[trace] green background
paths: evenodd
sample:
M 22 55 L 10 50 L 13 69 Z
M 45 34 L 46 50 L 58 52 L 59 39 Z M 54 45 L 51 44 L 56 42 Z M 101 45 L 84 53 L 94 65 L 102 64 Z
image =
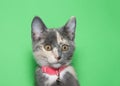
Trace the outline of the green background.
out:
M 76 40 L 76 51 L 75 51 L 73 60 L 72 64 L 77 72 L 78 78 L 81 84 L 81 86 L 120 86 L 120 1 L 114 0 L 0 0 L 0 86 L 34 86 L 34 72 L 36 65 L 35 61 L 34 61 L 32 53 L 31 40 L 31 22 L 34 16 L 37 15 L 41 17 L 44 21 L 47 27 L 51 28 L 52 27 L 59 27 L 65 24 L 68 19 L 72 16 L 76 16 L 77 20 Z

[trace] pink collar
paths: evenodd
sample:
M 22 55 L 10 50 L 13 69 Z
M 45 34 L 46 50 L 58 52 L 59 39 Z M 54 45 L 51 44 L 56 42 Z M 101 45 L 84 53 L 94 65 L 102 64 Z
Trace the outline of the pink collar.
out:
M 59 68 L 53 68 L 49 66 L 42 66 L 41 68 L 43 73 L 45 73 L 51 75 L 55 75 L 59 76 L 60 72 L 64 70 L 67 66 L 62 66 Z

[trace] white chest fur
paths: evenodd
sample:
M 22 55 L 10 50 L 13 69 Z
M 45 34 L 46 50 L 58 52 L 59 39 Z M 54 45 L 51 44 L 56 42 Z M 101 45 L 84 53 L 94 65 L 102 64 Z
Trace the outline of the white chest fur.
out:
M 59 76 L 55 75 L 44 74 L 46 78 L 48 78 L 47 82 L 46 80 L 45 82 L 46 86 L 52 85 L 57 79 L 58 77 Z M 66 73 L 67 72 L 71 73 L 77 80 L 76 75 L 72 66 L 68 66 L 68 67 L 63 70 L 64 71 L 61 71 L 60 75 L 60 79 L 63 80 L 63 78 Z

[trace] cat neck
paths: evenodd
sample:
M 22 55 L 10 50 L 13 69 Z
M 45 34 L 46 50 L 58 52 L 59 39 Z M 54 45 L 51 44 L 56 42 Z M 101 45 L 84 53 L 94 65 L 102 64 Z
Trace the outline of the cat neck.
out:
M 43 73 L 45 73 L 51 75 L 55 75 L 59 76 L 60 72 L 61 72 L 66 68 L 68 67 L 66 66 L 62 66 L 59 68 L 55 68 L 48 66 L 42 66 L 41 68 Z

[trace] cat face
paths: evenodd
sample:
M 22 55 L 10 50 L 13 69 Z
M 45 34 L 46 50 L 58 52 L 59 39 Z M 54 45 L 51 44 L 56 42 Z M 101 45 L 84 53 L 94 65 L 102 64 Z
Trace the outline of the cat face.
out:
M 43 66 L 50 66 L 56 68 L 58 68 L 63 65 L 69 65 L 71 61 L 71 58 L 73 54 L 75 48 L 74 43 L 75 33 L 76 21 L 75 17 L 71 17 L 67 23 L 62 27 L 61 28 L 57 28 L 47 29 L 47 28 L 43 22 L 39 17 L 34 17 L 33 21 L 32 22 L 32 35 L 33 53 L 35 57 L 36 62 L 40 65 Z

